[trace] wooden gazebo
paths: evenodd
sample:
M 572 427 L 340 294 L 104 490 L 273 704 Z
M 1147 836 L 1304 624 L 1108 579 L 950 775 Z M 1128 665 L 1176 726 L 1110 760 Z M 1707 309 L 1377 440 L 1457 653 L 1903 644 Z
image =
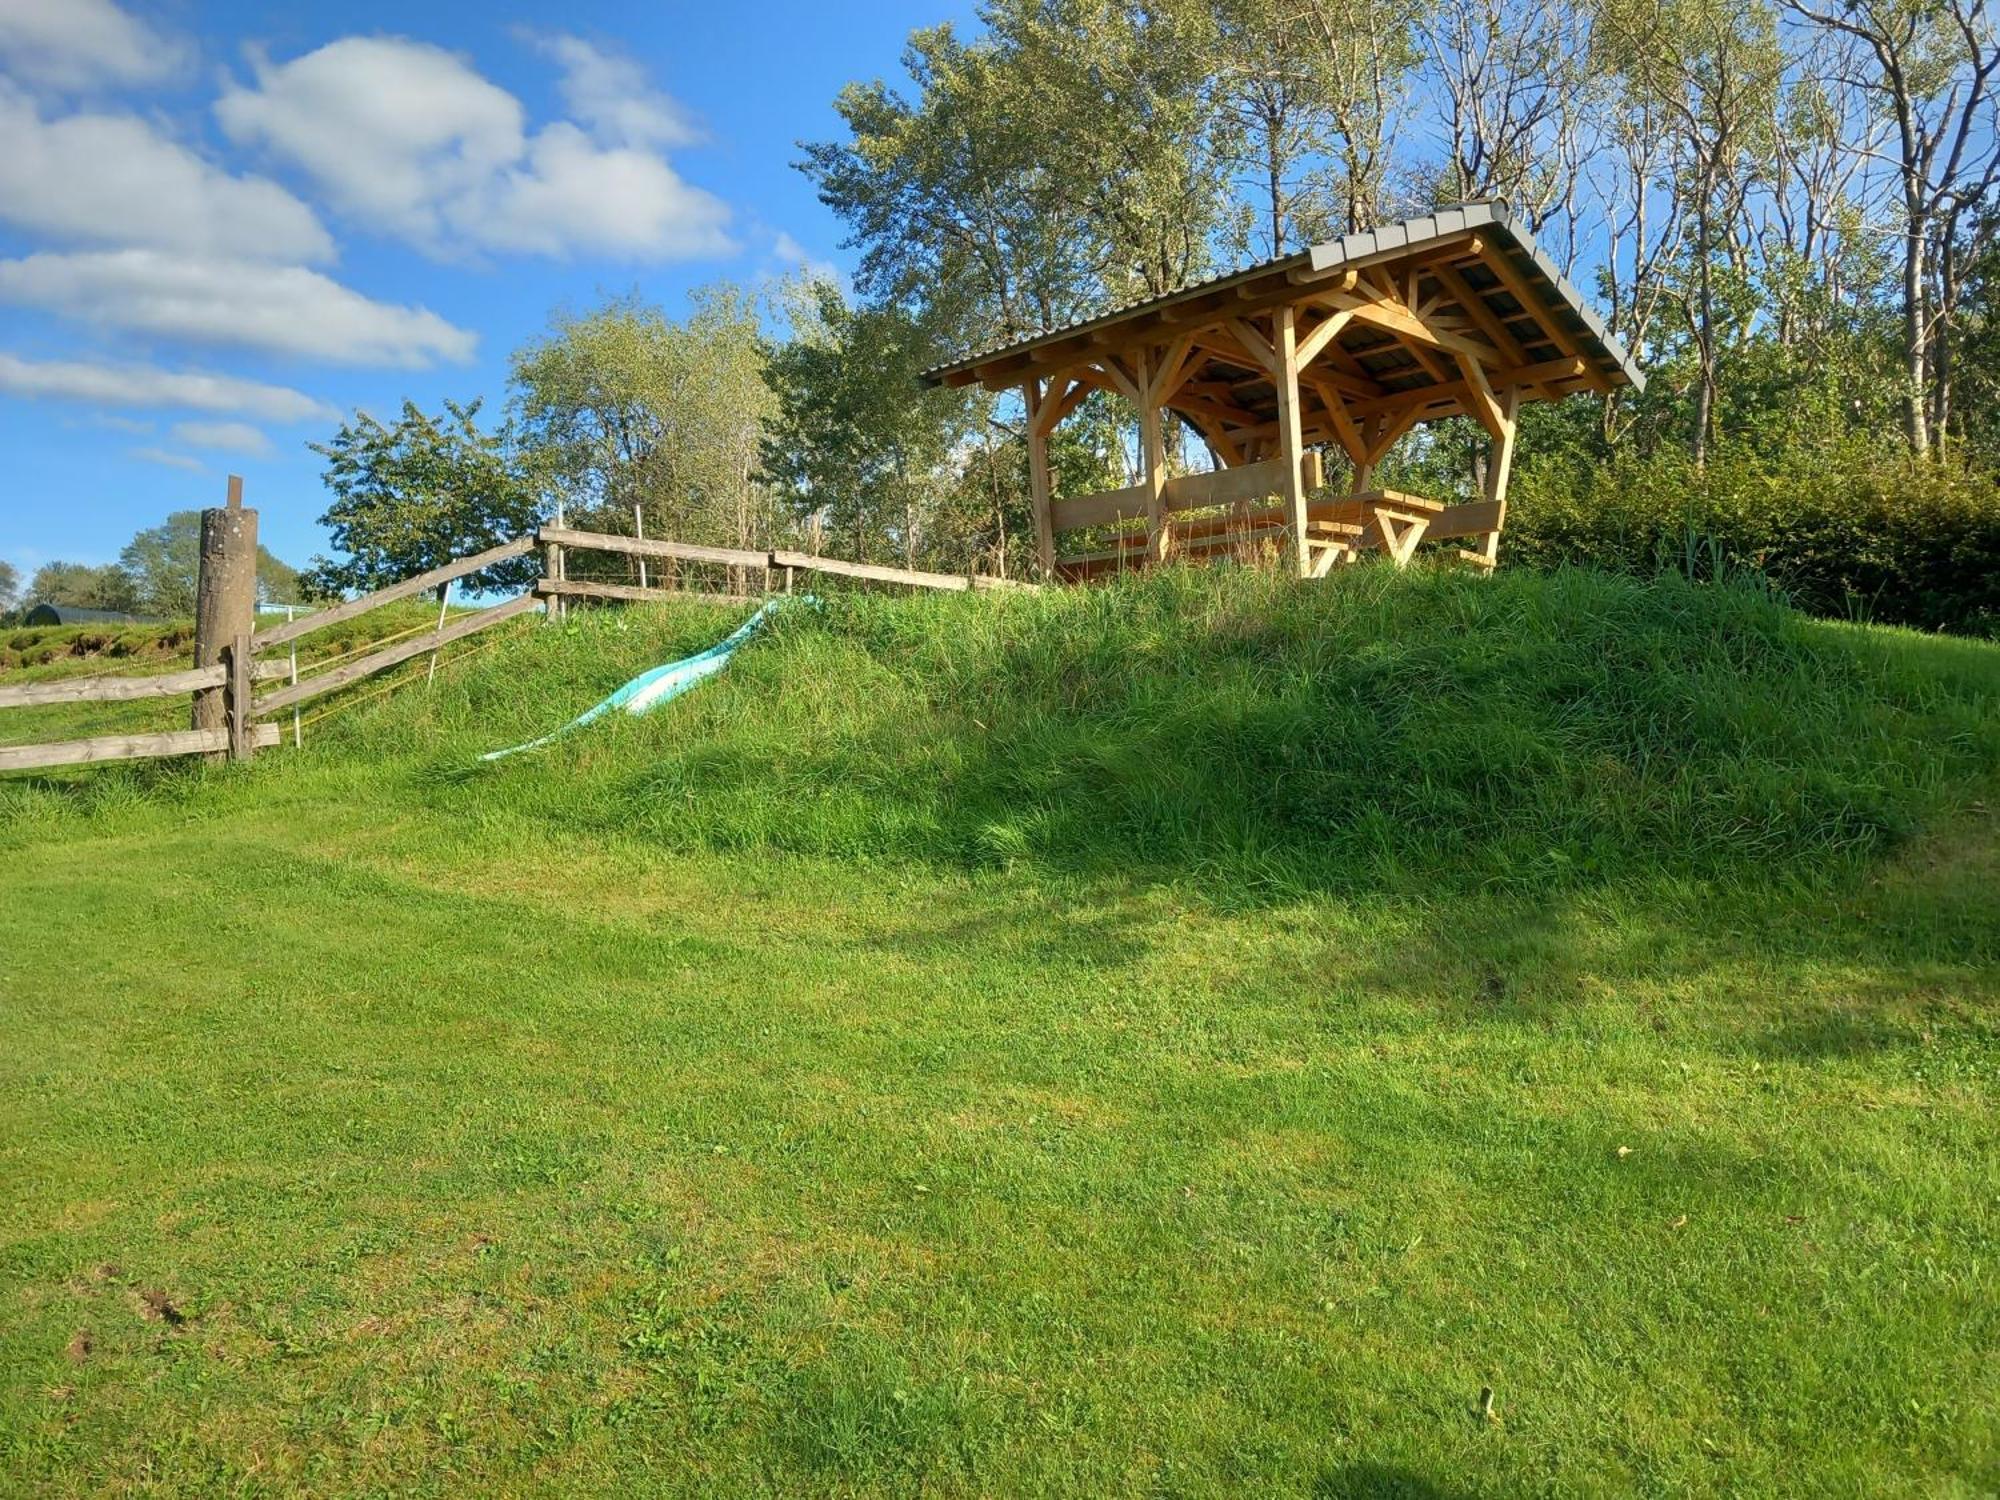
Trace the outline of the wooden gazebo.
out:
M 1645 382 L 1636 365 L 1500 202 L 1470 204 L 1328 242 L 1056 330 L 1006 343 L 925 373 L 927 383 L 1021 389 L 1026 404 L 1030 473 L 1039 558 L 1044 576 L 1080 579 L 1173 556 L 1282 550 L 1304 576 L 1322 576 L 1363 549 L 1379 548 L 1400 566 L 1423 540 L 1468 539 L 1455 555 L 1490 569 L 1504 525 L 1519 402 Z M 1049 434 L 1092 390 L 1121 395 L 1138 413 L 1144 477 L 1126 489 L 1068 498 L 1050 493 Z M 1483 498 L 1457 505 L 1373 487 L 1374 466 L 1417 423 L 1461 413 L 1479 421 L 1491 439 Z M 1213 458 L 1213 472 L 1167 476 L 1165 420 L 1169 412 L 1200 436 Z M 1318 449 L 1329 445 L 1348 460 L 1345 484 L 1326 487 Z M 1088 551 L 1062 553 L 1057 534 L 1087 529 L 1098 534 Z

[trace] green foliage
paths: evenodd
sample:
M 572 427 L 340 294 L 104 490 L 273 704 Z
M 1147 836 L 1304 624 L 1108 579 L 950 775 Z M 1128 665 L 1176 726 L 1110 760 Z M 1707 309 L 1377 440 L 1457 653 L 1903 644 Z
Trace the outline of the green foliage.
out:
M 1187 4 L 1132 5 L 1125 0 L 989 0 L 981 12 L 990 64 L 1018 88 L 1029 113 L 1013 127 L 1026 135 L 1043 181 L 1065 194 L 1092 238 L 1099 294 L 1116 302 L 1175 290 L 1210 271 L 1228 203 L 1229 179 L 1216 169 L 1225 122 L 1208 82 L 1221 56 L 1206 8 Z
M 1991 477 L 1952 462 L 1886 457 L 1877 445 L 1860 440 L 1823 452 L 1732 443 L 1698 467 L 1673 448 L 1645 458 L 1627 452 L 1594 467 L 1528 457 L 1515 479 L 1504 547 L 1510 559 L 1538 566 L 1578 564 L 1642 575 L 1663 568 L 1702 577 L 1729 570 L 1756 572 L 1812 612 L 1986 636 L 2000 635 L 2000 486 Z
M 929 340 L 894 304 L 856 311 L 833 282 L 816 279 L 792 288 L 791 337 L 773 351 L 767 373 L 777 405 L 762 442 L 762 472 L 797 522 L 819 526 L 844 557 L 918 565 L 932 556 L 933 527 L 947 524 L 959 480 L 957 452 L 983 425 L 986 404 L 957 391 L 927 388 L 919 380 Z M 1022 474 L 1007 473 L 1003 491 L 1017 507 L 1026 485 Z
M 200 549 L 200 510 L 185 510 L 170 513 L 162 525 L 137 532 L 120 554 L 119 564 L 131 577 L 141 610 L 165 618 L 189 617 L 194 611 L 198 584 Z M 260 544 L 257 559 L 257 586 L 260 603 L 295 603 L 301 600 L 299 574 Z
M 2000 208 L 1994 208 L 1968 231 L 1968 240 L 1976 235 L 1984 246 L 1971 259 L 1966 274 L 1968 287 L 1962 324 L 1953 331 L 1951 357 L 1959 373 L 1957 420 L 1968 458 L 1989 472 L 2000 475 Z
M 0 560 L 0 610 L 10 610 L 20 599 L 20 575 L 14 565 L 4 560 Z
M 873 301 L 922 306 L 941 335 L 971 343 L 994 335 L 1027 333 L 1068 320 L 1090 305 L 1104 253 L 1073 185 L 1047 169 L 1031 81 L 1010 54 L 988 41 L 963 42 L 948 25 L 913 32 L 903 60 L 917 97 L 909 101 L 879 82 L 848 85 L 834 102 L 849 139 L 805 145 L 801 165 L 825 204 L 849 224 L 861 253 L 856 286 Z
M 131 612 L 139 607 L 138 591 L 132 575 L 118 564 L 93 565 L 56 561 L 40 566 L 29 585 L 26 602 L 30 604 L 44 602 L 73 605 L 78 607 Z
M 557 314 L 547 335 L 522 346 L 512 357 L 513 412 L 540 465 L 538 475 L 573 523 L 621 532 L 632 530 L 634 505 L 644 506 L 652 534 L 688 541 L 749 546 L 769 532 L 769 506 L 754 480 L 761 436 L 775 403 L 763 377 L 766 353 L 757 300 L 743 290 L 726 284 L 697 290 L 689 318 L 677 323 L 633 293 L 585 315 Z
M 321 517 L 343 559 L 316 558 L 306 578 L 311 588 L 332 592 L 378 588 L 524 534 L 537 524 L 540 511 L 535 485 L 509 425 L 487 434 L 475 422 L 482 403 L 445 401 L 445 410 L 433 418 L 405 400 L 399 419 L 389 426 L 362 412 L 326 443 L 311 446 L 328 461 L 323 481 L 336 499 Z M 460 586 L 469 589 L 520 587 L 539 574 L 539 562 L 521 557 L 467 577 Z

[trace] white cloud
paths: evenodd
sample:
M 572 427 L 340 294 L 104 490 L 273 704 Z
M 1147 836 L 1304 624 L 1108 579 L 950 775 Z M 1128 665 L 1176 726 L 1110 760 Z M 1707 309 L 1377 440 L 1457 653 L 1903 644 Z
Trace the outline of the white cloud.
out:
M 735 248 L 726 231 L 730 211 L 720 200 L 683 182 L 663 159 L 649 153 L 627 149 L 599 150 L 577 127 L 561 122 L 542 130 L 530 145 L 527 163 L 490 184 L 476 199 L 470 222 L 477 225 L 479 241 L 487 248 L 559 257 L 583 249 L 641 260 L 696 258 L 729 253 Z
M 252 58 L 255 87 L 228 85 L 214 109 L 225 133 L 241 144 L 258 143 L 313 177 L 341 211 L 412 240 L 433 244 L 445 235 L 444 205 L 468 193 L 520 156 L 523 146 L 523 112 L 519 102 L 444 49 L 403 39 L 349 37 L 279 66 L 258 55 Z
M 257 144 L 308 175 L 339 212 L 442 256 L 475 251 L 513 251 L 562 256 L 586 251 L 649 260 L 727 254 L 734 248 L 727 232 L 730 210 L 718 197 L 686 183 L 653 147 L 685 137 L 686 127 L 665 97 L 644 89 L 635 67 L 568 39 L 559 39 L 569 98 L 591 131 L 560 121 L 530 135 L 521 103 L 449 51 L 405 39 L 349 37 L 281 65 L 253 56 L 253 86 L 230 85 L 215 107 L 223 131 L 239 144 Z
M 663 148 L 694 144 L 704 138 L 701 130 L 676 101 L 647 85 L 643 69 L 630 59 L 609 53 L 580 38 L 568 35 L 530 36 L 532 43 L 562 67 L 561 93 L 571 114 L 603 145 L 642 148 Z
M 45 121 L 31 100 L 0 81 L 0 217 L 23 229 L 59 238 L 278 260 L 325 260 L 335 253 L 332 240 L 309 207 L 277 184 L 260 178 L 232 176 L 133 116 L 84 113 Z
M 149 463 L 191 472 L 204 472 L 206 467 L 202 462 L 191 456 L 155 447 L 141 447 L 131 450 L 131 456 Z
M 297 390 L 242 378 L 189 371 L 170 371 L 147 365 L 116 365 L 80 360 L 32 361 L 0 352 L 0 393 L 30 398 L 66 399 L 111 406 L 174 409 L 221 414 L 239 414 L 270 421 L 291 422 L 338 417 L 338 410 Z
M 377 302 L 311 269 L 189 257 L 159 251 L 138 249 L 64 254 L 42 253 L 0 263 L 0 300 L 55 310 L 96 324 L 163 337 L 355 364 L 424 368 L 440 360 L 462 362 L 473 357 L 478 337 L 423 308 Z
M 794 236 L 784 231 L 778 231 L 773 239 L 770 252 L 771 258 L 786 270 L 801 271 L 816 280 L 829 281 L 845 289 L 845 279 L 837 266 L 829 260 L 812 255 Z
M 248 423 L 227 421 L 209 422 L 187 421 L 175 424 L 172 431 L 177 440 L 192 447 L 261 456 L 271 452 L 271 444 L 262 430 Z
M 186 65 L 187 50 L 106 0 L 0 0 L 0 58 L 14 76 L 59 88 L 80 88 L 100 83 L 141 84 L 169 77 Z

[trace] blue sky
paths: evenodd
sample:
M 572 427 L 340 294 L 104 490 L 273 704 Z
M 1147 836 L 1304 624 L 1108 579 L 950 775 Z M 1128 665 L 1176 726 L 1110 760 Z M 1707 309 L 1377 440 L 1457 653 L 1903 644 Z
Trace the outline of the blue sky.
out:
M 221 503 L 226 473 L 241 473 L 271 550 L 297 564 L 324 547 L 319 459 L 305 448 L 356 407 L 387 415 L 406 394 L 431 409 L 445 396 L 504 402 L 506 356 L 557 309 L 635 287 L 676 312 L 689 288 L 720 278 L 755 280 L 807 262 L 849 266 L 840 228 L 793 166 L 797 141 L 834 136 L 833 95 L 849 79 L 895 77 L 908 31 L 970 12 L 949 0 L 844 5 L 783 0 L 754 7 L 571 0 L 567 3 L 194 3 L 190 0 L 0 0 L 0 555 L 28 574 L 46 560 L 110 561 L 133 532 L 178 509 Z

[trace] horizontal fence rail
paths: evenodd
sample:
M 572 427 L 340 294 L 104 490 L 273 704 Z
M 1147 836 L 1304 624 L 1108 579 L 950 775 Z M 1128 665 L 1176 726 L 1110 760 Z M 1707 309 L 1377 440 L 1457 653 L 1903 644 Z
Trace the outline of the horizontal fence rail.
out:
M 607 599 L 634 602 L 698 602 L 742 604 L 759 602 L 764 596 L 690 589 L 648 587 L 583 580 L 545 578 L 537 582 L 533 591 L 537 594 Z
M 945 591 L 980 589 L 1036 588 L 1033 583 L 979 574 L 950 574 L 853 562 L 789 550 L 760 551 L 657 540 L 620 534 L 591 532 L 564 527 L 544 527 L 536 534 L 539 542 L 573 550 L 607 552 L 640 557 L 717 564 L 736 568 L 775 569 L 784 568 Z M 676 590 L 635 590 L 629 593 L 605 594 L 600 597 L 636 599 L 713 597 Z M 580 580 L 544 579 L 536 588 L 546 594 L 581 594 Z M 744 595 L 744 603 L 757 596 Z
M 964 591 L 973 587 L 971 576 L 964 574 L 945 574 L 916 570 L 906 570 L 877 565 L 850 562 L 789 551 L 775 551 L 770 554 L 772 565 L 816 571 L 835 576 L 904 584 L 937 590 Z
M 543 527 L 538 534 L 540 542 L 581 550 L 603 551 L 645 557 L 720 564 L 729 566 L 762 568 L 772 565 L 772 553 L 650 539 L 611 533 L 597 533 L 557 527 Z
M 120 760 L 227 752 L 230 748 L 230 729 L 199 729 L 135 735 L 118 735 L 33 745 L 0 747 L 0 772 Z M 279 743 L 279 728 L 272 724 L 255 725 L 252 736 L 255 747 L 264 748 Z
M 367 595 L 258 632 L 252 639 L 253 649 L 263 649 L 359 616 L 378 607 L 416 595 L 532 551 L 537 542 L 532 535 L 518 538 L 456 562 L 446 564 Z
M 1011 589 L 1034 590 L 1038 585 L 1023 581 L 979 574 L 948 574 L 852 562 L 792 551 L 774 550 L 769 555 L 771 566 L 820 572 L 824 574 L 948 591 Z
M 219 665 L 144 676 L 100 676 L 0 687 L 0 709 L 93 701 L 127 701 L 176 695 L 226 685 L 226 667 Z M 289 668 L 283 663 L 260 664 L 256 675 L 267 680 L 287 676 Z
M 402 642 L 328 672 L 313 676 L 255 700 L 254 711 L 259 714 L 275 712 L 334 690 L 540 607 L 542 601 L 530 593 L 459 618 L 442 628 Z

